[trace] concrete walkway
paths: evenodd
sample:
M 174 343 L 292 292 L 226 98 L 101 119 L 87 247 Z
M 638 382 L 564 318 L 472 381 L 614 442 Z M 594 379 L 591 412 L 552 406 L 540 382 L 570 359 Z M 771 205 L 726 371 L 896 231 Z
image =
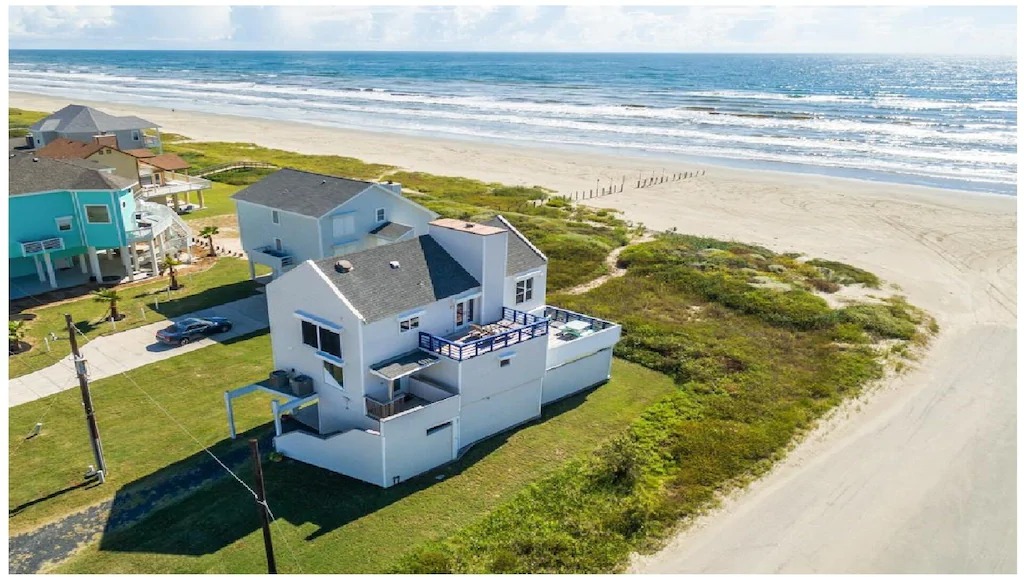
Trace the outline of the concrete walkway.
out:
M 182 315 L 172 320 L 194 317 L 222 316 L 232 321 L 233 326 L 231 331 L 206 338 L 181 347 L 174 347 L 157 342 L 155 338 L 156 331 L 169 325 L 169 321 L 163 321 L 121 332 L 96 338 L 86 343 L 80 340 L 81 352 L 88 362 L 90 380 L 94 381 L 208 346 L 212 344 L 263 329 L 269 326 L 265 294 L 258 294 L 247 298 Z M 9 381 L 9 407 L 16 406 L 78 386 L 73 369 L 70 354 L 57 364 Z

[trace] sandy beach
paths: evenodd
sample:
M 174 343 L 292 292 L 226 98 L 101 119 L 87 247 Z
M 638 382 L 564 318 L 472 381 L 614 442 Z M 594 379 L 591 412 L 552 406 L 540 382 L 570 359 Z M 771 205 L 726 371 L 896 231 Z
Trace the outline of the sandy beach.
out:
M 659 231 L 675 227 L 681 232 L 761 244 L 777 251 L 793 251 L 861 266 L 900 286 L 910 301 L 932 313 L 942 330 L 914 371 L 886 382 L 827 422 L 769 474 L 687 529 L 656 555 L 634 559 L 631 571 L 656 573 L 863 572 L 1016 572 L 1016 198 L 828 177 L 730 169 L 711 166 L 460 141 L 396 136 L 177 110 L 77 101 L 114 114 L 142 116 L 168 131 L 205 141 L 238 141 L 306 153 L 343 155 L 413 170 L 514 184 L 540 185 L 564 193 L 625 182 L 625 192 L 586 201 L 592 205 L 622 210 L 625 218 Z M 638 190 L 631 188 L 639 174 L 663 170 L 668 173 L 706 169 L 706 175 Z M 66 99 L 11 92 L 10 106 L 51 112 L 71 102 Z

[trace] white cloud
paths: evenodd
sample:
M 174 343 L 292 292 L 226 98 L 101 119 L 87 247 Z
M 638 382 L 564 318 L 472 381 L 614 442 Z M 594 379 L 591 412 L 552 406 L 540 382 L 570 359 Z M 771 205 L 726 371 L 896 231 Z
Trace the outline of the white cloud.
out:
M 767 52 L 918 52 L 1015 54 L 1016 46 L 1015 9 L 1003 8 L 805 6 L 653 6 L 454 6 L 220 6 L 10 7 L 9 14 L 10 47 L 82 48 L 101 47 L 172 49 L 195 48 L 305 50 L 413 50 Z

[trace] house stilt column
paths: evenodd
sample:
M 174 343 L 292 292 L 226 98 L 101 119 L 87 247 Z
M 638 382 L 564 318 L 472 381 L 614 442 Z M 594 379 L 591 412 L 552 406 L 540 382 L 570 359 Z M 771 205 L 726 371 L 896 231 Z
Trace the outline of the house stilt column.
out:
M 153 276 L 159 275 L 159 263 L 157 259 L 156 252 L 155 242 L 152 238 L 149 242 L 149 246 L 150 256 L 152 264 L 152 272 Z
M 88 274 L 89 270 L 88 269 L 87 254 L 81 254 L 76 258 L 78 258 L 81 272 L 84 274 Z
M 130 248 L 131 247 L 127 246 L 120 247 L 121 258 L 122 264 L 124 267 L 126 275 L 131 277 L 133 273 L 130 252 Z
M 40 282 L 45 282 L 46 280 L 45 272 L 43 268 L 42 262 L 39 258 L 38 255 L 34 255 L 33 257 L 36 267 L 38 277 Z
M 198 190 L 197 193 L 199 201 L 199 204 L 200 208 L 205 208 L 205 204 L 203 192 L 202 190 Z
M 255 264 L 250 258 L 248 262 L 250 278 L 251 280 L 255 280 L 256 277 Z
M 52 262 L 49 252 L 44 252 L 43 255 L 46 267 L 49 283 L 52 288 L 57 288 L 57 284 L 55 276 L 55 273 Z
M 88 247 L 88 256 L 92 270 L 92 273 L 98 282 L 102 282 L 102 273 L 99 262 L 97 250 L 93 247 Z

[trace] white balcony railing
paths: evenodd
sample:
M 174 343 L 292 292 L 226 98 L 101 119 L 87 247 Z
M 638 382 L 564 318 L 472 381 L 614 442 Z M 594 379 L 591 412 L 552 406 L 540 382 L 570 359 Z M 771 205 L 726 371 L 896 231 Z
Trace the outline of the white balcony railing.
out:
M 152 198 L 167 195 L 208 189 L 212 187 L 212 182 L 202 178 L 186 175 L 177 175 L 166 180 L 163 184 L 159 185 L 149 184 L 141 186 L 141 195 L 145 198 Z
M 20 242 L 23 256 L 29 256 L 49 251 L 64 249 L 64 243 L 63 238 L 55 237 L 36 241 L 28 241 Z

